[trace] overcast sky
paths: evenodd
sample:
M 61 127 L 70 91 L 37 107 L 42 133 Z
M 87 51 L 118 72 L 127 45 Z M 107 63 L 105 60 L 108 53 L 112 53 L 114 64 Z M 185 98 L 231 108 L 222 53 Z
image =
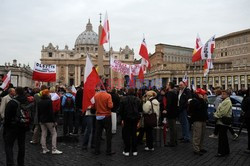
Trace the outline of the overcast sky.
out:
M 76 39 L 80 33 L 84 31 L 89 18 L 90 18 L 95 32 L 98 32 L 99 18 L 99 13 L 103 13 L 103 19 L 106 11 L 108 12 L 111 32 L 111 45 L 116 50 L 127 45 L 131 48 L 134 48 L 136 57 L 138 57 L 138 51 L 144 33 L 147 43 L 149 52 L 153 53 L 157 43 L 163 43 L 189 47 L 194 48 L 196 36 L 198 32 L 204 44 L 212 35 L 220 36 L 232 32 L 250 28 L 250 0 L 0 0 L 0 54 L 1 58 L 0 63 L 1 65 L 14 59 L 22 63 L 33 65 L 34 61 L 39 61 L 41 54 L 42 45 L 46 46 L 51 42 L 54 46 L 58 45 L 59 49 L 63 49 L 66 43 L 72 50 Z

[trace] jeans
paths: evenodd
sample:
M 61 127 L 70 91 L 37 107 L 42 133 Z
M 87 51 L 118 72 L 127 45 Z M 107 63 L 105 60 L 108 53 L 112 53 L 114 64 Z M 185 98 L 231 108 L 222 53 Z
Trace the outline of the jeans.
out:
M 183 139 L 188 141 L 190 140 L 189 125 L 187 114 L 187 111 L 186 110 L 182 110 L 179 115 L 179 120 L 181 124 L 182 130 L 182 137 L 185 138 Z
M 63 114 L 63 118 L 64 122 L 63 127 L 63 132 L 64 136 L 68 134 L 69 133 L 73 133 L 73 122 L 74 112 L 70 111 L 64 111 Z
M 131 146 L 132 148 L 132 152 L 137 152 L 137 145 L 136 138 L 137 124 L 138 120 L 134 120 L 129 119 L 125 120 L 124 121 L 123 134 L 124 146 L 125 144 L 124 152 L 130 152 Z
M 43 150 L 47 150 L 46 142 L 47 134 L 47 130 L 49 130 L 52 136 L 52 150 L 56 150 L 58 148 L 56 147 L 57 141 L 57 133 L 55 128 L 55 124 L 53 123 L 42 123 L 41 126 L 42 133 L 41 136 L 41 142 L 42 148 Z
M 86 129 L 83 139 L 83 147 L 87 147 L 90 139 L 91 142 L 91 144 L 92 148 L 94 144 L 94 140 L 95 126 L 95 118 L 97 117 L 93 116 L 86 116 L 85 115 L 84 120 L 86 123 Z
M 79 125 L 80 127 L 82 123 L 82 109 L 77 109 L 75 115 L 75 117 L 74 128 L 75 126 L 74 130 L 74 134 L 78 134 Z
M 111 129 L 112 127 L 111 116 L 107 116 L 109 117 L 106 117 L 102 120 L 96 120 L 96 124 L 95 141 L 95 152 L 98 153 L 100 152 L 101 137 L 103 129 L 105 129 L 106 133 L 106 142 L 107 140 L 106 145 L 107 145 L 106 149 L 106 153 L 111 153 L 111 144 L 112 134 Z
M 16 140 L 17 140 L 18 146 L 18 153 L 17 160 L 18 166 L 24 166 L 25 148 L 25 130 L 23 130 L 17 127 L 13 128 L 12 127 L 10 128 L 4 128 L 3 135 L 4 143 L 5 147 L 6 159 L 6 165 L 9 166 L 14 166 L 13 149 L 15 141 Z
M 226 155 L 230 153 L 229 143 L 228 142 L 228 138 L 227 134 L 228 126 L 220 125 L 218 125 L 219 129 L 218 147 L 218 153 L 222 155 Z

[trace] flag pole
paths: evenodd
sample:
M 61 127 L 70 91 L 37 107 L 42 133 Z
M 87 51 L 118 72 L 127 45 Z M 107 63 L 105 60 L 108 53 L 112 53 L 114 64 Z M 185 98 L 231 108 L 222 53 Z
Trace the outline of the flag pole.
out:
M 110 39 L 110 30 L 108 33 L 109 37 L 108 35 L 109 39 L 109 66 L 110 70 L 109 68 L 110 72 L 109 70 L 110 76 L 110 87 L 112 87 L 112 83 L 113 79 L 112 81 L 112 75 L 111 62 L 110 63 L 111 59 L 111 52 Z

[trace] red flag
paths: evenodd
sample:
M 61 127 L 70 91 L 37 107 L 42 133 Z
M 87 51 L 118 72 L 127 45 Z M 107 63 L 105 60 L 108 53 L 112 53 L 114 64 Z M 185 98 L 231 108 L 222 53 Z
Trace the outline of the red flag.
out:
M 8 75 L 5 75 L 2 81 L 3 81 L 1 86 L 0 87 L 1 88 L 4 90 L 6 90 L 8 88 L 11 81 L 11 71 L 10 71 L 6 74 Z
M 82 111 L 85 112 L 88 107 L 95 103 L 94 98 L 95 94 L 95 90 L 96 86 L 100 81 L 100 79 L 97 72 L 90 59 L 88 55 L 87 54 L 86 63 L 84 77 L 84 83 L 83 100 Z
M 139 53 L 139 55 L 143 56 L 142 57 L 142 61 L 143 65 L 144 65 L 150 69 L 151 65 L 150 64 L 148 52 L 145 40 L 145 38 L 143 38 L 143 41 L 142 41 Z M 144 61 L 145 59 L 145 63 Z
M 142 81 L 143 83 L 144 77 L 144 72 L 141 65 L 139 72 L 138 77 L 141 83 Z
M 109 35 L 110 31 L 109 26 L 109 22 L 107 12 L 106 13 L 105 18 L 101 34 L 100 41 L 100 45 L 103 45 L 104 43 L 108 43 L 110 38 L 110 33 Z
M 34 80 L 44 82 L 56 82 L 56 65 L 46 65 L 38 63 L 35 63 L 34 66 L 33 74 L 32 76 L 32 80 Z

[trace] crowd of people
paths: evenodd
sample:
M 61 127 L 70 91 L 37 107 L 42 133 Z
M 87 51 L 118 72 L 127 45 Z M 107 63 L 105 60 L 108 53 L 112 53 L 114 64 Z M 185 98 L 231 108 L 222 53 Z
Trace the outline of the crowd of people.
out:
M 124 143 L 124 149 L 122 153 L 125 156 L 138 156 L 137 146 L 141 144 L 145 144 L 145 151 L 154 151 L 154 138 L 153 129 L 160 128 L 168 123 L 169 133 L 169 141 L 165 143 L 164 147 L 176 147 L 180 143 L 192 143 L 194 154 L 200 156 L 207 152 L 203 145 L 206 129 L 206 123 L 208 119 L 208 111 L 207 91 L 203 89 L 199 88 L 195 90 L 189 89 L 184 82 L 180 82 L 177 87 L 173 82 L 169 82 L 166 87 L 159 90 L 155 88 L 148 88 L 138 89 L 130 88 L 118 90 L 114 89 L 110 90 L 106 90 L 104 86 L 97 87 L 94 99 L 95 103 L 87 108 L 86 110 L 82 110 L 83 94 L 83 86 L 78 87 L 76 95 L 71 91 L 71 87 L 48 87 L 43 85 L 39 88 L 34 89 L 9 86 L 9 88 L 1 93 L 1 104 L 0 108 L 1 122 L 1 127 L 3 127 L 3 134 L 7 166 L 14 165 L 13 148 L 16 139 L 18 144 L 18 153 L 17 162 L 19 166 L 24 165 L 25 147 L 25 142 L 26 132 L 32 130 L 33 135 L 30 141 L 31 144 L 41 144 L 42 154 L 48 154 L 50 151 L 46 144 L 47 132 L 49 130 L 52 142 L 51 152 L 54 156 L 64 153 L 57 148 L 57 128 L 61 114 L 63 118 L 63 136 L 68 137 L 83 134 L 82 146 L 82 150 L 93 149 L 93 154 L 98 156 L 101 152 L 101 141 L 105 132 L 106 138 L 106 155 L 112 155 L 116 153 L 112 150 L 112 138 L 116 131 L 116 123 L 122 126 L 122 139 Z M 230 99 L 231 91 L 222 89 L 219 86 L 212 91 L 216 94 L 214 117 L 216 122 L 214 133 L 209 137 L 218 138 L 218 149 L 216 157 L 222 157 L 228 155 L 230 151 L 227 134 L 227 130 L 231 130 L 235 139 L 239 136 L 232 130 L 232 103 Z M 244 153 L 250 154 L 250 89 L 240 93 L 244 96 L 242 104 L 243 120 L 246 125 L 248 133 L 248 144 Z M 181 138 L 177 139 L 177 121 L 179 121 L 181 126 Z M 145 143 L 143 142 L 144 134 L 146 139 Z

